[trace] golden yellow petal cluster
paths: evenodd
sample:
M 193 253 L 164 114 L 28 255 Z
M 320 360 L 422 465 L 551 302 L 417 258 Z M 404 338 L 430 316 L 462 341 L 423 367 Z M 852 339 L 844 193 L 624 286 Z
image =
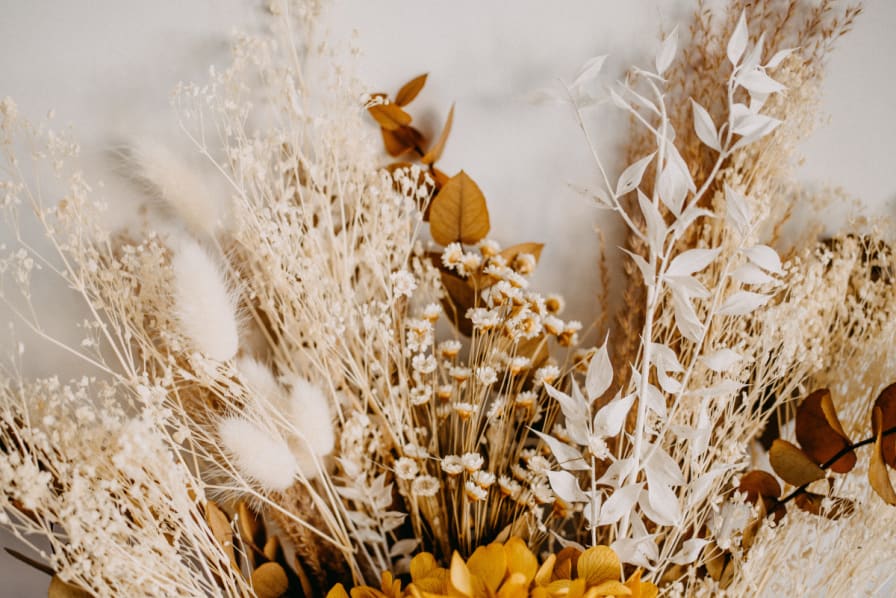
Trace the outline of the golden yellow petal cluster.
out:
M 623 596 L 638 598 L 655 598 L 659 590 L 653 583 L 641 581 L 641 570 L 636 571 L 625 582 L 621 582 L 622 568 L 619 558 L 612 549 L 606 546 L 596 546 L 583 551 L 573 548 L 567 548 L 551 555 L 542 564 L 520 538 L 512 538 L 506 543 L 494 543 L 480 547 L 465 561 L 455 551 L 448 570 L 439 566 L 432 554 L 423 552 L 414 557 L 410 565 L 411 583 L 403 588 L 400 580 L 385 572 L 379 589 L 368 586 L 355 587 L 349 593 L 340 583 L 328 593 L 327 598 L 595 598 Z

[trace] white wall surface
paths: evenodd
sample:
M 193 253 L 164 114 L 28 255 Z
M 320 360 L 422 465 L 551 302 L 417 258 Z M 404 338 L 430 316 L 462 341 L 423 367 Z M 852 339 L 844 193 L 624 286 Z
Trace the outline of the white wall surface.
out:
M 528 240 L 547 242 L 537 281 L 538 286 L 566 294 L 572 314 L 587 322 L 594 314 L 597 244 L 592 230 L 600 216 L 565 187 L 566 182 L 586 183 L 594 179 L 585 144 L 569 113 L 561 108 L 531 106 L 521 99 L 531 90 L 550 84 L 556 77 L 570 78 L 584 60 L 599 53 L 611 54 L 610 70 L 651 59 L 659 25 L 670 28 L 688 13 L 689 0 L 567 0 L 563 2 L 454 0 L 441 2 L 335 0 L 329 19 L 334 38 L 344 39 L 356 28 L 362 50 L 358 71 L 371 88 L 393 91 L 410 76 L 429 71 L 429 84 L 412 108 L 436 129 L 451 102 L 457 102 L 454 128 L 442 164 L 447 172 L 464 168 L 478 181 L 490 203 L 494 236 L 505 243 Z M 178 81 L 202 80 L 209 64 L 225 65 L 231 28 L 258 29 L 265 20 L 264 3 L 253 0 L 71 0 L 0 0 L 0 96 L 12 96 L 26 115 L 36 119 L 55 108 L 57 123 L 71 123 L 80 138 L 88 177 L 105 180 L 108 200 L 132 210 L 135 192 L 111 172 L 108 148 L 126 135 L 148 131 L 165 141 L 178 136 L 168 96 Z M 831 61 L 822 103 L 832 120 L 804 145 L 805 163 L 799 174 L 806 182 L 841 186 L 876 213 L 893 215 L 896 198 L 896 160 L 891 144 L 896 137 L 896 71 L 896 1 L 869 0 L 854 32 L 843 41 Z M 44 596 L 47 579 L 0 553 L 0 597 Z M 48 328 L 62 335 L 77 313 L 75 305 L 55 282 L 40 282 L 38 303 L 49 312 Z M 48 346 L 34 339 L 27 354 L 32 374 L 79 372 L 80 364 L 63 362 Z M 608 156 L 620 136 L 608 111 L 592 123 Z M 8 350 L 5 332 L 0 339 L 3 354 Z M 0 326 L 11 317 L 0 310 Z M 837 225 L 840 216 L 830 216 L 830 225 Z

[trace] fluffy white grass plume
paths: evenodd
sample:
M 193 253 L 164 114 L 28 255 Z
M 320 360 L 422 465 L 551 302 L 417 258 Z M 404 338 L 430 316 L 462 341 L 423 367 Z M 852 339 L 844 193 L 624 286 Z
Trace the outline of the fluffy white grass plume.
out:
M 283 389 L 277 381 L 270 369 L 266 365 L 251 357 L 239 357 L 236 362 L 237 368 L 243 380 L 251 392 L 257 395 L 262 400 L 266 402 L 278 402 L 284 395 Z
M 198 243 L 191 239 L 182 241 L 176 250 L 172 262 L 175 287 L 174 291 L 177 315 L 182 327 L 182 331 L 193 343 L 196 349 L 216 360 L 225 361 L 233 357 L 238 349 L 238 327 L 234 299 L 216 262 Z
M 192 233 L 211 237 L 226 219 L 225 203 L 218 199 L 195 167 L 191 167 L 190 162 L 172 152 L 169 147 L 150 138 L 144 137 L 130 140 L 124 153 L 139 180 L 149 194 L 164 202 Z
M 290 444 L 304 474 L 311 479 L 317 472 L 315 457 L 325 456 L 333 451 L 335 444 L 335 436 L 328 398 L 320 388 L 303 378 L 296 378 L 293 383 L 289 401 L 289 413 L 291 421 L 299 437 Z
M 265 490 L 273 492 L 281 492 L 290 487 L 298 473 L 298 465 L 289 445 L 280 437 L 267 432 L 249 420 L 239 417 L 229 417 L 221 420 L 218 425 L 218 432 L 222 445 L 233 460 L 239 472 L 252 480 Z

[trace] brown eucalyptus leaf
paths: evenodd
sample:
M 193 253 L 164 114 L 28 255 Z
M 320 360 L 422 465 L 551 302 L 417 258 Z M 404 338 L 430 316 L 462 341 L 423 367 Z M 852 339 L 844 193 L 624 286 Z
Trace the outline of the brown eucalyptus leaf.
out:
M 465 244 L 475 244 L 487 235 L 490 227 L 489 218 L 485 197 L 477 185 L 462 169 L 458 174 L 450 178 L 440 190 L 432 202 L 430 213 L 430 228 L 433 239 L 442 246 L 458 241 Z
M 734 561 L 730 552 L 724 551 L 724 552 L 717 549 L 713 557 L 706 560 L 705 565 L 710 577 L 718 582 L 720 589 L 727 588 L 733 580 L 734 574 Z
M 253 571 L 251 577 L 252 585 L 256 595 L 260 598 L 278 598 L 286 594 L 289 584 L 287 575 L 283 568 L 278 564 L 273 562 L 269 562 L 263 564 Z
M 876 439 L 874 444 L 869 466 L 868 476 L 870 484 L 873 489 L 887 504 L 896 506 L 896 492 L 893 487 L 882 452 L 883 413 L 880 407 L 874 406 L 872 414 L 872 422 Z
M 825 477 L 824 471 L 808 456 L 798 447 L 784 439 L 776 439 L 771 446 L 769 453 L 769 460 L 774 470 L 785 482 L 798 487 L 803 486 Z
M 759 470 L 754 470 L 745 474 L 741 479 L 739 485 L 739 490 L 746 493 L 748 499 L 751 503 L 756 504 L 760 498 L 771 498 L 776 499 L 780 497 L 781 493 L 780 485 L 776 479 L 770 473 Z
M 422 74 L 409 81 L 403 85 L 396 95 L 395 99 L 395 103 L 400 106 L 405 106 L 415 99 L 424 86 L 426 82 L 428 74 Z
M 844 431 L 837 415 L 830 391 L 826 389 L 819 389 L 812 393 L 802 402 L 797 410 L 795 428 L 797 440 L 804 452 L 818 464 L 826 463 L 840 452 L 848 448 L 852 443 Z M 847 473 L 855 466 L 857 459 L 855 452 L 850 450 L 830 465 L 831 470 L 838 473 Z
M 77 586 L 68 583 L 60 579 L 58 576 L 54 575 L 51 580 L 48 590 L 48 598 L 92 598 L 93 595 Z
M 881 426 L 883 433 L 891 429 L 896 428 L 896 384 L 892 384 L 884 389 L 875 401 L 874 407 L 880 410 L 881 422 Z M 883 461 L 891 467 L 896 468 L 896 433 L 881 437 L 881 453 Z
M 431 175 L 432 175 L 435 182 L 437 189 L 441 189 L 450 179 L 449 175 L 442 171 L 434 167 L 430 169 Z
M 410 124 L 412 119 L 411 116 L 395 103 L 379 104 L 368 107 L 368 112 L 383 128 L 391 131 Z
M 804 511 L 820 516 L 824 516 L 830 519 L 838 519 L 842 517 L 851 515 L 855 509 L 855 503 L 851 500 L 844 498 L 835 497 L 831 499 L 831 505 L 826 511 L 823 506 L 823 502 L 826 497 L 820 494 L 809 492 L 804 492 L 797 495 L 794 500 L 797 507 Z
M 420 160 L 424 164 L 433 164 L 439 160 L 443 152 L 453 124 L 454 104 L 452 104 L 441 133 L 439 137 L 433 145 Z
M 418 130 L 411 126 L 401 126 L 393 130 L 386 129 L 385 127 L 381 127 L 381 131 L 385 148 L 388 154 L 393 157 L 398 157 L 421 146 L 425 141 L 423 134 Z
M 447 295 L 442 299 L 444 311 L 459 332 L 467 336 L 472 336 L 473 328 L 472 323 L 466 316 L 467 310 L 475 306 L 476 296 L 474 291 L 467 281 L 453 274 L 441 271 L 441 280 Z
M 205 506 L 205 518 L 213 535 L 231 561 L 236 563 L 233 545 L 233 531 L 230 525 L 227 515 L 213 501 L 208 501 Z

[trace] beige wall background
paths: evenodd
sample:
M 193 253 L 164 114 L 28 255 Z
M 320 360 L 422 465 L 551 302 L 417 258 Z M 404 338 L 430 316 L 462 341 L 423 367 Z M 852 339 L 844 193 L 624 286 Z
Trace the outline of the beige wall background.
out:
M 585 145 L 570 114 L 561 108 L 531 106 L 522 98 L 559 77 L 570 78 L 585 60 L 597 54 L 610 53 L 609 70 L 620 72 L 628 64 L 651 61 L 658 27 L 669 28 L 687 16 L 690 0 L 566 0 L 561 3 L 530 0 L 425 2 L 390 0 L 335 0 L 327 20 L 333 39 L 345 40 L 356 28 L 363 54 L 358 61 L 359 74 L 374 89 L 394 90 L 409 77 L 429 71 L 429 84 L 414 107 L 426 122 L 440 122 L 451 102 L 457 102 L 454 130 L 442 163 L 446 170 L 466 169 L 479 183 L 489 200 L 495 238 L 506 242 L 536 240 L 548 243 L 535 284 L 565 293 L 572 313 L 586 322 L 594 317 L 598 248 L 593 229 L 601 216 L 566 188 L 566 183 L 588 183 L 593 175 Z M 0 96 L 13 96 L 25 114 L 36 119 L 55 108 L 57 123 L 71 123 L 82 143 L 84 168 L 90 178 L 107 183 L 102 191 L 124 219 L 139 196 L 113 173 L 107 148 L 128 135 L 150 133 L 158 139 L 178 144 L 178 132 L 167 97 L 178 81 L 202 80 L 209 64 L 225 65 L 231 29 L 259 30 L 265 23 L 265 3 L 253 0 L 76 0 L 0 0 Z M 896 207 L 896 161 L 892 147 L 896 134 L 896 67 L 896 1 L 868 0 L 865 14 L 831 59 L 821 104 L 832 120 L 803 145 L 805 160 L 798 177 L 809 184 L 842 186 L 871 213 L 892 216 Z M 70 339 L 79 308 L 57 281 L 40 280 L 37 291 L 48 329 Z M 0 553 L 0 597 L 45 596 L 47 578 Z M 39 341 L 28 338 L 29 374 L 75 375 L 82 368 Z M 592 122 L 605 154 L 610 156 L 621 135 L 612 111 L 604 111 Z M 851 208 L 840 207 L 820 216 L 832 230 L 840 226 Z M 0 308 L 0 351 L 7 353 L 5 326 L 12 316 Z M 2 535 L 0 546 L 13 541 Z M 3 229 L 0 243 L 9 241 Z

